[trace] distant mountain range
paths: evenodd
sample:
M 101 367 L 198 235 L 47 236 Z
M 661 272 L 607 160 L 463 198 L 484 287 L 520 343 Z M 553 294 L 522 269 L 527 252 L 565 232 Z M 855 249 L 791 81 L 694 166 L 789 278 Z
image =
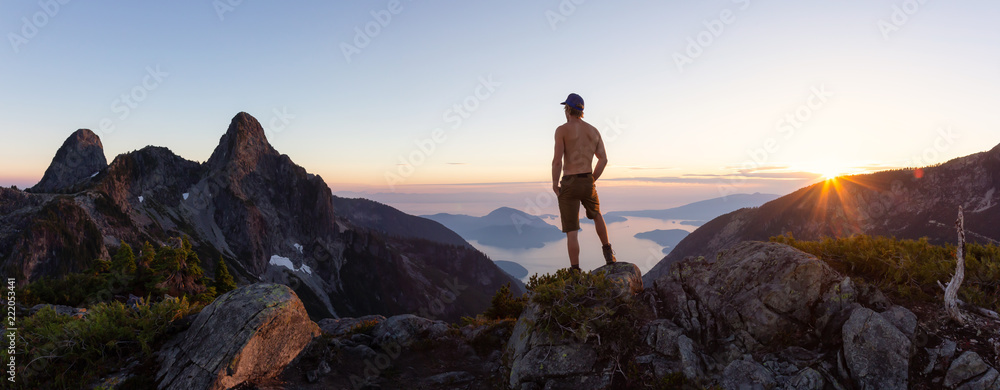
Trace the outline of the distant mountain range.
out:
M 440 223 L 457 233 L 467 240 L 474 240 L 482 244 L 507 249 L 519 249 L 542 248 L 546 243 L 562 239 L 565 235 L 561 230 L 538 217 L 509 207 L 501 207 L 482 217 L 443 213 L 421 216 Z
M 278 153 L 268 142 L 259 121 L 242 111 L 233 118 L 207 163 L 185 160 L 165 148 L 152 146 L 120 155 L 107 165 L 99 137 L 88 129 L 74 132 L 59 149 L 39 184 L 25 191 L 0 187 L 0 265 L 5 276 L 14 277 L 20 285 L 46 277 L 56 277 L 89 269 L 95 259 L 109 259 L 123 241 L 138 249 L 146 241 L 161 245 L 176 236 L 188 236 L 210 277 L 221 256 L 241 283 L 265 281 L 292 285 L 313 318 L 348 315 L 420 313 L 450 320 L 483 312 L 497 288 L 515 280 L 455 233 L 436 222 L 406 214 L 385 205 L 361 199 L 335 198 L 324 180 L 295 164 L 289 156 Z
M 547 243 L 557 241 L 566 236 L 559 229 L 541 218 L 553 218 L 558 220 L 559 216 L 551 214 L 536 216 L 508 207 L 501 207 L 484 216 L 480 217 L 458 214 L 441 213 L 422 217 L 438 222 L 456 232 L 465 240 L 474 240 L 482 244 L 505 249 L 522 249 L 541 248 Z M 755 207 L 779 197 L 779 195 L 756 193 L 752 194 L 735 194 L 724 197 L 710 199 L 668 209 L 656 210 L 620 211 L 604 213 L 605 223 L 625 222 L 628 217 L 640 217 L 667 220 L 683 220 L 684 224 L 697 226 L 720 215 L 745 207 Z M 668 231 L 643 232 L 636 235 L 637 238 L 651 239 L 664 247 L 665 254 L 686 235 L 686 231 L 677 229 Z M 592 220 L 580 217 L 581 223 L 593 224 Z
M 956 236 L 954 225 L 959 206 L 964 207 L 967 240 L 982 243 L 997 243 L 1000 238 L 1000 192 L 1000 144 L 991 150 L 952 160 L 940 165 L 922 168 L 896 170 L 844 177 L 817 183 L 766 203 L 759 207 L 742 209 L 720 216 L 706 223 L 685 238 L 662 260 L 644 276 L 644 281 L 650 283 L 669 269 L 669 265 L 688 256 L 705 256 L 712 259 L 719 251 L 746 240 L 766 240 L 770 237 L 790 233 L 797 239 L 815 240 L 824 237 L 841 237 L 859 234 L 887 236 L 909 239 L 927 238 L 934 244 L 954 243 Z
M 620 211 L 609 212 L 604 215 L 606 221 L 610 222 L 612 218 L 624 220 L 624 217 L 637 217 L 652 218 L 664 220 L 679 220 L 701 222 L 710 220 L 722 215 L 742 208 L 759 206 L 777 198 L 781 195 L 754 193 L 755 194 L 734 194 L 722 197 L 696 202 L 673 208 L 658 210 Z

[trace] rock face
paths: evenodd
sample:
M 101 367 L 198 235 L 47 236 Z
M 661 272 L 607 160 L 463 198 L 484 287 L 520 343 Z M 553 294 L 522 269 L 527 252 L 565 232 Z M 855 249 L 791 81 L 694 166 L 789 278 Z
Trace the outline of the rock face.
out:
M 862 389 L 907 389 L 916 317 L 907 309 L 889 304 L 887 299 L 878 291 L 859 287 L 813 256 L 782 244 L 746 241 L 722 253 L 716 261 L 686 260 L 674 265 L 669 273 L 656 280 L 655 287 L 671 322 L 658 325 L 654 344 L 658 352 L 669 358 L 686 349 L 697 355 L 690 361 L 705 362 L 704 372 L 698 372 L 696 364 L 682 370 L 688 378 L 721 376 L 723 388 L 732 389 L 769 384 L 762 387 L 823 388 L 825 383 Z M 694 341 L 694 346 L 686 347 L 682 341 L 687 337 Z M 764 356 L 763 363 L 754 362 L 749 356 Z
M 751 242 L 740 245 L 725 253 L 714 263 L 703 261 L 686 262 L 676 269 L 676 273 L 657 280 L 656 287 L 668 311 L 675 314 L 674 321 L 704 344 L 736 334 L 743 351 L 755 352 L 768 345 L 795 340 L 812 344 L 818 344 L 822 335 L 809 331 L 814 323 L 817 330 L 839 330 L 840 324 L 826 324 L 838 320 L 838 313 L 850 306 L 856 298 L 854 285 L 815 257 L 781 244 Z
M 100 138 L 89 129 L 79 129 L 66 139 L 55 155 L 39 183 L 29 189 L 30 192 L 45 193 L 59 192 L 92 177 L 108 166 Z
M 408 347 L 421 338 L 437 338 L 443 336 L 448 330 L 448 324 L 442 321 L 435 321 L 409 314 L 390 317 L 380 322 L 376 325 L 372 332 L 375 342 L 381 344 L 394 343 L 404 347 Z
M 264 380 L 279 374 L 319 332 L 318 326 L 309 319 L 301 302 L 292 290 L 285 286 L 273 284 L 254 284 L 237 289 L 223 295 L 200 312 L 190 328 L 177 336 L 159 352 L 162 363 L 158 373 L 159 389 L 228 389 L 246 381 Z
M 357 318 L 329 318 L 321 320 L 317 323 L 323 332 L 323 333 L 338 337 L 345 335 L 360 325 L 369 325 L 373 323 L 376 324 L 387 319 L 383 316 L 379 315 L 370 315 Z
M 968 240 L 985 244 L 1000 236 L 1000 225 L 995 223 L 1000 217 L 1000 144 L 991 150 L 952 160 L 939 166 L 882 172 L 847 177 L 815 184 L 769 202 L 757 208 L 745 208 L 719 217 L 703 225 L 683 240 L 645 276 L 647 284 L 667 272 L 670 264 L 690 256 L 714 257 L 718 251 L 748 240 L 763 240 L 790 232 L 798 239 L 815 240 L 824 237 L 840 237 L 858 234 L 878 235 L 909 239 L 928 237 L 933 244 L 952 243 L 955 239 L 952 225 L 936 221 L 952 221 L 959 205 L 966 210 L 965 228 L 972 233 Z
M 48 276 L 53 277 L 72 272 L 85 272 L 94 258 L 108 258 L 108 252 L 103 242 L 103 235 L 97 223 L 88 212 L 86 203 L 92 200 L 87 197 L 73 198 L 43 194 L 31 194 L 7 188 L 0 188 L 0 208 L 6 208 L 12 211 L 0 214 L 0 262 L 9 277 L 17 277 L 19 284 Z
M 469 243 L 458 234 L 436 221 L 426 218 L 410 215 L 378 202 L 362 198 L 345 198 L 333 196 L 334 209 L 338 216 L 345 218 L 352 224 L 359 227 L 371 230 L 384 232 L 389 235 L 412 238 L 416 238 L 464 247 L 472 247 Z
M 984 389 L 993 389 L 1000 385 L 1000 381 L 997 370 L 987 365 L 977 353 L 970 351 L 966 351 L 953 361 L 945 377 L 944 386 L 951 388 Z
M 843 327 L 843 354 L 856 386 L 861 389 L 907 389 L 911 343 L 904 333 L 875 312 L 865 308 L 856 308 Z
M 206 205 L 198 213 L 210 218 L 225 239 L 224 248 L 237 258 L 245 259 L 248 270 L 254 274 L 261 274 L 268 268 L 270 259 L 276 255 L 292 259 L 296 267 L 305 259 L 293 244 L 302 245 L 316 256 L 326 258 L 328 268 L 339 269 L 343 261 L 336 255 L 340 249 L 334 241 L 337 233 L 330 189 L 319 176 L 309 174 L 301 167 L 294 164 L 288 156 L 278 154 L 268 142 L 260 123 L 248 114 L 241 112 L 233 118 L 227 131 L 205 165 L 206 175 L 192 187 L 191 194 Z M 313 262 L 310 267 L 319 266 Z

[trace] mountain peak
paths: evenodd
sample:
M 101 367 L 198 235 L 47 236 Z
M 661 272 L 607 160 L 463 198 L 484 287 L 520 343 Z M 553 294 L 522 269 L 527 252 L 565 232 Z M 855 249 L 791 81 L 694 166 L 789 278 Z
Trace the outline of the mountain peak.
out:
M 249 163 L 256 162 L 262 155 L 278 155 L 277 151 L 268 143 L 264 130 L 257 119 L 245 112 L 239 112 L 232 120 L 225 134 L 221 137 L 220 142 L 214 151 L 208 162 L 209 166 L 216 167 L 224 165 L 228 162 Z
M 44 174 L 42 180 L 28 191 L 35 192 L 56 192 L 67 188 L 91 176 L 107 167 L 107 162 L 102 143 L 99 137 L 89 129 L 79 129 L 69 136 L 58 150 Z
M 519 210 L 504 206 L 496 209 L 489 213 L 487 216 L 507 216 L 513 214 L 527 214 Z

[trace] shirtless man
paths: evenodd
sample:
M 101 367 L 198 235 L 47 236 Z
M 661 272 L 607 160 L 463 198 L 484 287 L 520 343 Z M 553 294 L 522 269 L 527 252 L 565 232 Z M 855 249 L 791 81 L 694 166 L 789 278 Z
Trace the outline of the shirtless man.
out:
M 555 150 L 552 165 L 553 192 L 557 195 L 563 231 L 567 234 L 567 245 L 572 270 L 579 271 L 579 248 L 578 234 L 580 229 L 579 216 L 579 208 L 582 203 L 586 211 L 587 218 L 594 220 L 596 231 L 601 241 L 603 254 L 607 264 L 613 264 L 616 260 L 609 241 L 605 222 L 600 212 L 598 196 L 594 182 L 600 177 L 608 162 L 605 147 L 600 134 L 596 128 L 582 120 L 585 101 L 578 95 L 572 92 L 563 103 L 567 122 L 556 129 L 555 136 Z M 592 169 L 594 155 L 598 158 L 596 166 Z

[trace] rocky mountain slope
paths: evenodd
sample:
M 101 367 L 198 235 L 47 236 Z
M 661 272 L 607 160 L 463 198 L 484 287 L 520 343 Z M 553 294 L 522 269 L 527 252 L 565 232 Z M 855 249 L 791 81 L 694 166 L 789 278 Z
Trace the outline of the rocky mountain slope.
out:
M 303 317 L 295 296 L 266 285 L 248 286 L 220 298 L 197 316 L 192 326 L 161 351 L 160 377 L 171 378 L 198 359 L 210 362 L 192 378 L 200 383 L 234 383 L 245 378 L 244 388 L 299 389 L 352 388 L 385 389 L 570 389 L 574 390 L 703 388 L 740 389 L 995 389 L 999 387 L 1000 321 L 968 314 L 968 324 L 956 327 L 936 308 L 898 306 L 870 285 L 847 278 L 816 257 L 779 243 L 744 242 L 723 253 L 717 260 L 687 259 L 673 265 L 670 273 L 657 279 L 652 286 L 643 286 L 637 267 L 626 262 L 604 267 L 590 277 L 575 279 L 553 290 L 558 279 L 540 283 L 517 319 L 479 321 L 461 327 L 413 315 L 328 319 L 317 323 L 323 335 L 303 344 L 303 337 L 317 326 Z M 215 321 L 220 329 L 250 323 L 248 331 L 231 340 L 200 344 L 189 342 L 207 333 L 204 324 Z M 258 369 L 271 374 L 250 378 L 246 373 L 252 368 L 235 355 L 262 362 Z M 266 334 L 287 335 L 297 341 L 292 345 L 267 343 Z M 225 322 L 217 314 L 225 307 L 242 314 Z M 271 308 L 257 316 L 242 307 L 262 306 Z M 591 313 L 586 321 L 566 321 L 577 313 Z M 584 299 L 577 302 L 563 301 L 559 291 Z M 588 283 L 603 278 L 610 282 L 599 287 Z M 260 359 L 272 350 L 281 359 Z M 288 321 L 265 321 L 276 314 Z M 186 339 L 190 348 L 177 349 Z
M 340 217 L 346 219 L 355 226 L 383 232 L 391 236 L 417 238 L 459 246 L 471 247 L 471 245 L 457 233 L 437 221 L 422 217 L 410 215 L 389 206 L 372 200 L 361 198 L 348 198 L 333 196 L 334 212 Z
M 308 172 L 270 146 L 258 121 L 245 112 L 235 116 L 208 161 L 200 164 L 180 157 L 165 148 L 152 146 L 117 156 L 107 167 L 98 137 L 85 129 L 74 133 L 58 151 L 43 180 L 30 193 L 6 188 L 0 190 L 0 270 L 22 284 L 44 277 L 55 277 L 88 269 L 94 259 L 108 259 L 123 241 L 137 248 L 144 242 L 163 243 L 171 237 L 187 235 L 208 266 L 222 256 L 242 283 L 266 281 L 288 284 L 301 296 L 311 316 L 321 318 L 337 315 L 431 313 L 448 320 L 483 310 L 493 292 L 512 279 L 464 241 L 435 222 L 407 215 L 387 206 L 373 207 L 362 201 L 336 201 L 322 178 Z M 377 284 L 371 275 L 381 276 Z
M 917 169 L 898 170 L 843 177 L 814 184 L 754 208 L 741 209 L 714 219 L 703 225 L 680 242 L 674 250 L 644 276 L 644 281 L 649 282 L 664 274 L 671 264 L 689 256 L 714 257 L 717 252 L 745 240 L 766 240 L 770 237 L 792 232 L 796 238 L 811 240 L 826 236 L 835 237 L 863 234 L 915 239 L 925 237 L 936 244 L 955 241 L 953 224 L 959 205 L 966 210 L 965 224 L 969 241 L 983 243 L 997 243 L 1000 238 L 1000 225 L 995 223 L 1000 217 L 1000 168 L 1000 144 L 991 150 L 952 160 L 941 165 Z

